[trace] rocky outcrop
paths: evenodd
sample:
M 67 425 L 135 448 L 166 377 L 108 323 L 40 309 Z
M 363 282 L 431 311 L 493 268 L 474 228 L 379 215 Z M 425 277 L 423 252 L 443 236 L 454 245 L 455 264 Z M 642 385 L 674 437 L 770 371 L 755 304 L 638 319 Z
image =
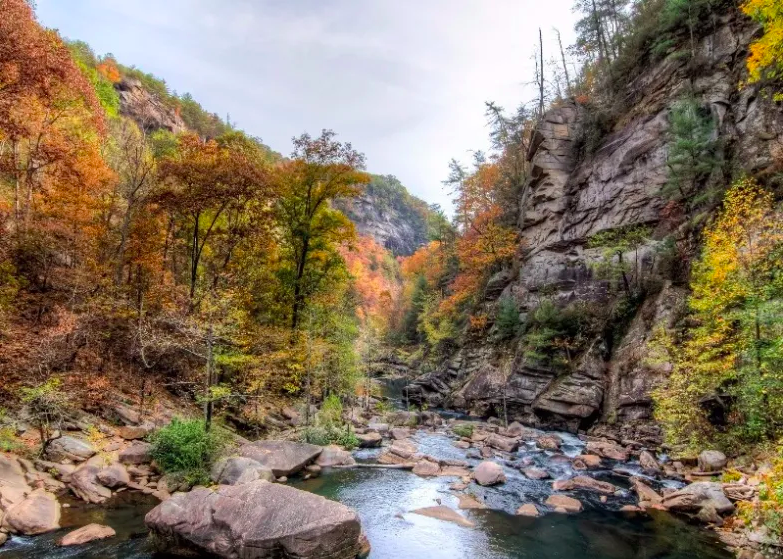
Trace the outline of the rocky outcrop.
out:
M 309 444 L 286 441 L 275 441 L 261 440 L 242 445 L 238 450 L 238 455 L 253 459 L 258 463 L 270 469 L 274 475 L 278 477 L 291 475 L 300 471 L 317 458 L 322 451 L 321 447 Z
M 171 552 L 209 553 L 218 557 L 254 559 L 290 558 L 307 559 L 354 559 L 365 551 L 367 546 L 357 514 L 348 507 L 316 495 L 283 485 L 259 480 L 245 485 L 220 486 L 215 490 L 199 487 L 187 493 L 177 493 L 147 514 L 145 521 L 161 547 Z
M 136 121 L 141 127 L 147 131 L 162 129 L 177 134 L 187 130 L 186 124 L 175 110 L 167 105 L 155 95 L 146 90 L 140 81 L 132 78 L 124 78 L 114 86 L 120 98 L 120 110 L 122 114 Z
M 431 405 L 451 407 L 484 417 L 508 415 L 509 419 L 537 426 L 575 430 L 588 428 L 599 422 L 614 425 L 619 437 L 660 443 L 660 432 L 652 423 L 651 391 L 671 372 L 667 363 L 651 364 L 646 348 L 657 324 L 674 324 L 684 312 L 687 293 L 660 256 L 661 239 L 679 229 L 663 208 L 668 202 L 660 193 L 668 178 L 667 158 L 670 109 L 690 90 L 712 112 L 723 150 L 750 173 L 772 168 L 772 153 L 783 145 L 775 130 L 783 129 L 783 111 L 752 88 L 739 88 L 744 75 L 747 46 L 755 28 L 735 13 L 716 22 L 715 31 L 697 44 L 698 67 L 675 54 L 648 68 L 628 86 L 624 112 L 594 153 L 584 156 L 580 148 L 588 123 L 586 108 L 573 101 L 563 101 L 545 113 L 534 134 L 528 155 L 531 167 L 530 177 L 520 196 L 518 228 L 524 250 L 511 270 L 493 277 L 492 299 L 509 297 L 516 301 L 522 320 L 546 298 L 559 307 L 576 304 L 609 308 L 615 300 L 607 282 L 592 272 L 604 249 L 590 247 L 590 239 L 600 233 L 644 226 L 650 230 L 649 241 L 623 257 L 633 264 L 629 280 L 646 282 L 646 296 L 626 322 L 618 324 L 611 336 L 598 334 L 569 359 L 569 365 L 552 365 L 527 356 L 520 346 L 515 355 L 501 354 L 493 337 L 467 338 L 441 367 L 415 380 L 408 388 L 410 399 Z M 493 316 L 495 301 L 485 302 L 486 315 Z M 672 266 L 686 268 L 688 263 L 677 260 Z

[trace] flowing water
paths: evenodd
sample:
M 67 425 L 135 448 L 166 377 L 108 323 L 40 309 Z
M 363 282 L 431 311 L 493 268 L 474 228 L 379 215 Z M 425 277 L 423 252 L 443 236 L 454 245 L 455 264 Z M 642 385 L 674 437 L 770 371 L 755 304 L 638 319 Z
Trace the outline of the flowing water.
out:
M 529 480 L 516 469 L 522 464 L 544 467 L 557 478 L 573 475 L 569 461 L 552 452 L 540 451 L 533 444 L 523 447 L 504 467 L 509 481 L 495 488 L 470 487 L 472 492 L 493 510 L 462 511 L 476 526 L 469 528 L 412 513 L 415 509 L 441 503 L 456 509 L 457 499 L 448 488 L 455 478 L 422 478 L 404 470 L 359 468 L 327 471 L 319 478 L 293 482 L 296 487 L 342 502 L 356 509 L 372 546 L 371 559 L 656 559 L 728 559 L 732 557 L 710 532 L 688 524 L 668 514 L 637 515 L 618 512 L 622 505 L 635 502 L 634 496 L 627 490 L 603 503 L 594 493 L 575 493 L 585 505 L 585 512 L 573 515 L 547 514 L 539 518 L 516 517 L 513 513 L 521 503 L 532 502 L 541 505 L 551 493 L 551 481 Z M 143 495 L 121 493 L 110 507 L 99 507 L 72 501 L 63 512 L 63 526 L 72 528 L 95 522 L 112 525 L 118 537 L 73 548 L 59 548 L 54 544 L 67 530 L 32 538 L 13 538 L 0 549 L 0 559 L 64 558 L 105 559 L 147 559 L 161 556 L 153 554 L 146 537 L 143 518 L 155 501 Z M 421 452 L 445 459 L 467 459 L 474 466 L 480 460 L 453 446 L 453 440 L 444 433 L 418 431 L 414 437 Z M 616 469 L 593 473 L 596 477 L 627 488 L 627 475 L 639 473 L 636 464 L 623 464 Z M 584 445 L 578 438 L 562 433 L 564 454 L 574 456 Z M 355 453 L 360 462 L 372 461 L 379 450 L 365 450 Z

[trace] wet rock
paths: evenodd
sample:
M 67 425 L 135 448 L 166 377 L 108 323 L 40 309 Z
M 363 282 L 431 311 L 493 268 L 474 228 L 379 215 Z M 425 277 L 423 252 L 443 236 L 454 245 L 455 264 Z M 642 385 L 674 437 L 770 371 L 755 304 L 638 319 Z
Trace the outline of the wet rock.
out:
M 275 476 L 272 470 L 268 467 L 251 458 L 234 456 L 222 459 L 217 462 L 213 467 L 211 473 L 211 478 L 215 483 L 223 485 L 240 485 L 249 483 L 260 480 L 270 481 L 274 481 Z
M 456 441 L 452 444 L 457 448 L 459 448 L 465 450 L 469 449 L 471 446 L 470 442 L 464 441 Z
M 111 497 L 112 493 L 110 489 L 102 485 L 98 479 L 98 475 L 104 468 L 103 460 L 100 456 L 96 456 L 78 467 L 71 476 L 69 486 L 74 494 L 78 497 L 87 502 L 97 504 L 103 503 Z
M 551 434 L 549 435 L 545 435 L 537 438 L 536 443 L 539 448 L 546 450 L 558 450 L 562 444 L 562 440 L 556 435 Z
M 412 511 L 412 513 L 458 524 L 458 525 L 466 527 L 473 527 L 475 524 L 461 515 L 456 511 L 444 505 L 427 507 Z
M 540 514 L 535 504 L 531 503 L 526 503 L 519 507 L 516 511 L 516 515 L 520 516 L 533 517 L 538 517 Z
M 137 441 L 119 453 L 119 461 L 124 464 L 134 465 L 138 465 L 150 463 L 152 460 L 151 452 L 152 448 L 151 444 L 144 442 Z
M 476 467 L 473 473 L 473 477 L 477 483 L 483 486 L 489 486 L 503 483 L 507 480 L 501 466 L 494 462 L 484 461 Z
M 443 465 L 440 470 L 441 471 L 437 474 L 442 477 L 461 477 L 470 476 L 470 472 L 467 468 L 463 466 L 451 465 Z
M 599 456 L 587 454 L 579 455 L 574 458 L 572 465 L 574 469 L 583 471 L 585 470 L 596 469 L 601 467 L 601 459 Z
M 376 423 L 370 422 L 367 427 L 370 431 L 374 431 L 382 434 L 390 432 L 390 426 L 386 423 Z
M 2 527 L 10 532 L 25 535 L 37 535 L 59 529 L 59 525 L 61 509 L 56 497 L 42 489 L 38 489 L 33 491 L 20 502 L 7 509 L 2 519 Z
M 494 434 L 486 439 L 485 444 L 488 446 L 504 452 L 512 453 L 518 450 L 519 446 L 519 440 L 502 436 L 497 434 Z
M 661 504 L 668 509 L 673 511 L 688 512 L 695 512 L 711 504 L 718 514 L 728 514 L 734 512 L 734 506 L 724 494 L 720 483 L 714 482 L 697 482 L 689 485 L 684 488 L 665 496 Z
M 438 476 L 440 471 L 440 467 L 437 462 L 433 462 L 429 460 L 419 460 L 415 465 L 413 469 L 413 473 L 422 477 L 431 477 Z
M 125 486 L 130 482 L 130 477 L 126 469 L 122 464 L 114 463 L 100 470 L 97 475 L 97 479 L 100 484 L 108 488 L 113 489 Z
M 728 460 L 724 453 L 714 450 L 705 450 L 698 456 L 698 467 L 703 472 L 721 472 L 725 467 Z
M 573 498 L 563 495 L 556 495 L 550 495 L 545 502 L 546 505 L 554 508 L 555 512 L 574 513 L 582 511 L 583 507 L 581 502 Z
M 65 546 L 81 545 L 96 540 L 109 538 L 116 535 L 115 530 L 108 526 L 92 523 L 71 532 L 70 532 L 58 541 L 58 545 Z
M 523 470 L 522 471 L 527 478 L 535 480 L 540 480 L 549 478 L 550 474 L 545 470 L 539 468 L 531 467 Z
M 480 452 L 480 456 L 485 459 L 493 458 L 495 454 L 492 448 L 488 446 L 485 446 L 481 448 Z
M 655 475 L 660 474 L 661 470 L 660 466 L 654 456 L 650 452 L 643 450 L 640 454 L 639 459 L 640 465 L 642 469 L 646 474 L 651 475 Z
M 377 432 L 372 431 L 365 434 L 357 434 L 356 436 L 359 441 L 359 446 L 362 448 L 370 448 L 377 447 L 381 446 L 382 440 L 381 434 Z
M 314 461 L 322 451 L 321 447 L 314 445 L 289 441 L 271 441 L 262 440 L 243 445 L 238 449 L 237 454 L 244 457 L 251 458 L 260 464 L 269 468 L 276 477 L 289 476 L 300 471 L 308 464 Z
M 607 441 L 588 441 L 585 448 L 586 454 L 594 454 L 600 457 L 618 461 L 627 461 L 629 457 L 628 451 L 614 443 Z
M 396 440 L 402 440 L 407 439 L 410 435 L 410 430 L 406 428 L 394 428 L 390 430 L 391 439 Z
M 567 480 L 556 480 L 553 484 L 554 491 L 568 491 L 576 489 L 581 489 L 611 495 L 621 489 L 610 483 L 601 481 L 585 476 L 577 476 Z
M 71 460 L 77 462 L 83 462 L 96 454 L 95 448 L 87 441 L 66 435 L 53 440 L 49 444 L 46 450 L 46 455 L 50 460 L 58 462 L 65 460 Z
M 316 464 L 321 467 L 348 466 L 352 466 L 356 464 L 354 459 L 350 452 L 344 450 L 338 446 L 335 445 L 331 445 L 324 448 L 316 460 Z
M 261 480 L 238 486 L 220 486 L 215 490 L 199 487 L 187 493 L 177 493 L 147 514 L 145 522 L 163 548 L 170 552 L 198 550 L 225 558 L 249 558 L 295 557 L 301 559 L 353 559 L 366 550 L 367 543 L 362 533 L 358 515 L 351 509 L 339 503 L 287 486 Z
M 458 508 L 462 510 L 478 510 L 487 509 L 488 507 L 485 503 L 481 501 L 475 496 L 471 494 L 461 494 L 457 496 L 459 503 Z
M 662 497 L 653 489 L 637 478 L 632 478 L 632 487 L 638 496 L 639 502 L 648 502 L 652 504 L 658 504 L 662 502 Z

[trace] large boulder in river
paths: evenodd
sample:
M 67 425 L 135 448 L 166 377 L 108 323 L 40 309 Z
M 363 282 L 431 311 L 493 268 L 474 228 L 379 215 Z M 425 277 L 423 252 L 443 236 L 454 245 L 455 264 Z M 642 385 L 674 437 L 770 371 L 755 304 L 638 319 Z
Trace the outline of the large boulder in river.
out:
M 495 449 L 510 453 L 515 452 L 519 447 L 519 440 L 514 438 L 506 437 L 497 434 L 493 434 L 486 439 L 485 444 Z
M 242 457 L 230 457 L 218 461 L 213 467 L 211 473 L 211 478 L 215 483 L 223 485 L 241 485 L 259 480 L 274 481 L 275 476 L 272 470 L 268 467 L 261 464 L 252 458 Z
M 356 464 L 354 459 L 350 452 L 343 449 L 336 445 L 332 445 L 324 447 L 316 461 L 316 465 L 323 467 L 346 466 L 352 466 Z
M 117 463 L 113 463 L 99 471 L 97 475 L 97 481 L 102 485 L 109 488 L 114 489 L 128 485 L 131 481 L 127 469 L 121 464 Z
M 322 451 L 321 447 L 311 444 L 288 441 L 261 440 L 242 445 L 237 452 L 241 456 L 251 458 L 262 465 L 270 468 L 276 477 L 289 476 L 300 471 L 317 458 Z
M 356 436 L 359 441 L 359 446 L 362 448 L 367 448 L 380 447 L 382 442 L 382 436 L 377 432 L 371 431 L 365 434 L 356 434 Z
M 75 462 L 81 462 L 86 460 L 96 454 L 95 448 L 87 441 L 70 436 L 62 436 L 51 441 L 48 445 L 46 450 L 46 454 L 49 459 L 58 462 L 65 460 L 71 460 Z
M 502 467 L 498 464 L 490 461 L 484 461 L 476 467 L 473 473 L 473 477 L 478 484 L 485 486 L 495 485 L 507 481 Z
M 56 497 L 42 489 L 38 489 L 28 494 L 25 499 L 11 507 L 7 510 L 2 520 L 2 528 L 14 533 L 25 535 L 36 535 L 59 529 L 59 525 L 61 509 Z
M 703 472 L 721 472 L 726 466 L 727 462 L 727 458 L 725 454 L 719 451 L 711 450 L 705 450 L 698 456 L 698 463 L 699 469 Z
M 99 456 L 95 456 L 77 468 L 73 473 L 70 480 L 70 487 L 74 494 L 83 500 L 90 503 L 97 504 L 103 503 L 110 498 L 112 494 L 111 490 L 101 484 L 98 477 L 104 468 L 103 459 Z
M 706 507 L 713 508 L 718 514 L 731 514 L 734 510 L 734 506 L 724 493 L 721 483 L 713 482 L 695 482 L 677 491 L 667 495 L 663 499 L 662 505 L 670 510 L 682 512 L 697 512 Z
M 366 540 L 363 536 L 358 515 L 351 509 L 341 504 L 289 486 L 260 481 L 238 486 L 220 486 L 215 490 L 198 487 L 187 493 L 179 493 L 159 505 L 147 514 L 145 521 L 161 546 L 169 552 L 206 552 L 223 558 L 262 559 L 294 558 L 299 559 L 354 559 L 366 550 Z

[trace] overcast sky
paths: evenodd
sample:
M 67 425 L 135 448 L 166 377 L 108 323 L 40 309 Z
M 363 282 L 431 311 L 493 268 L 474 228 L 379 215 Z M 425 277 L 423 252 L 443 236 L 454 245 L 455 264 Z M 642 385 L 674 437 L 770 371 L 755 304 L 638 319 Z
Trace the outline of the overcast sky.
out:
M 561 31 L 565 45 L 573 42 L 572 0 L 51 0 L 36 0 L 40 23 L 59 30 L 65 37 L 87 41 L 99 55 L 111 51 L 122 64 L 133 65 L 165 79 L 171 89 L 192 94 L 207 110 L 231 117 L 232 122 L 285 155 L 291 152 L 291 137 L 306 131 L 316 134 L 329 127 L 367 155 L 368 171 L 396 175 L 413 193 L 431 203 L 450 204 L 441 184 L 451 157 L 470 161 L 470 150 L 488 148 L 483 101 L 493 100 L 508 108 L 534 97 L 532 56 L 538 37 L 538 27 L 543 28 L 546 59 L 556 54 L 555 26 Z

